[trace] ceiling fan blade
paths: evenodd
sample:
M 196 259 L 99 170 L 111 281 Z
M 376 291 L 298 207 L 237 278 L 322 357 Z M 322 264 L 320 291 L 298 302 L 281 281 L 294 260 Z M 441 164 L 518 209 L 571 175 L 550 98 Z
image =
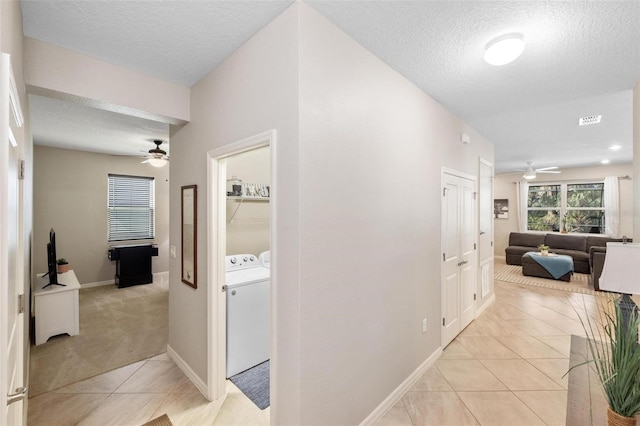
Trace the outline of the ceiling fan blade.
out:
M 539 172 L 541 171 L 552 170 L 560 168 L 557 166 L 553 166 L 551 167 L 539 168 L 535 170 Z
M 540 170 L 536 170 L 537 173 L 543 173 L 552 174 L 556 174 L 563 173 L 560 171 L 556 171 Z

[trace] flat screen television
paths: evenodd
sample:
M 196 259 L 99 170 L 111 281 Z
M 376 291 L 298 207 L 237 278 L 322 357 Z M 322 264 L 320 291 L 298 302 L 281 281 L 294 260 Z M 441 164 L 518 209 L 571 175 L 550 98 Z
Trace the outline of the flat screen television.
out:
M 53 285 L 57 285 L 64 286 L 66 285 L 58 283 L 57 270 L 56 243 L 55 240 L 55 232 L 53 228 L 51 228 L 49 236 L 49 241 L 47 244 L 47 256 L 48 272 L 43 276 L 48 276 L 49 280 L 48 284 L 43 287 L 44 288 Z

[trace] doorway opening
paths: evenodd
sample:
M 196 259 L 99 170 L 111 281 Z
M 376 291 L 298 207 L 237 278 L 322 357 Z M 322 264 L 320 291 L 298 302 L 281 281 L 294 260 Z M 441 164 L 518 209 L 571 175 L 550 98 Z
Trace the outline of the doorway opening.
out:
M 274 216 L 276 196 L 275 167 L 275 149 L 276 131 L 272 130 L 229 144 L 208 153 L 208 249 L 209 254 L 208 269 L 208 367 L 208 397 L 211 401 L 227 397 L 227 378 L 239 368 L 253 367 L 253 362 L 268 361 L 271 357 L 271 320 L 272 304 L 270 295 L 274 285 L 276 254 L 274 250 Z M 230 267 L 253 268 L 262 275 L 267 270 L 268 282 L 256 280 L 238 283 L 236 277 L 226 276 Z M 235 345 L 233 337 L 246 332 L 251 333 L 250 351 L 245 347 Z M 265 359 L 239 360 L 238 353 L 243 354 L 249 352 L 266 352 Z M 251 292 L 250 301 L 238 303 L 241 290 Z M 252 317 L 259 309 L 251 308 L 257 304 L 261 308 L 262 321 Z M 234 297 L 232 304 L 227 300 Z

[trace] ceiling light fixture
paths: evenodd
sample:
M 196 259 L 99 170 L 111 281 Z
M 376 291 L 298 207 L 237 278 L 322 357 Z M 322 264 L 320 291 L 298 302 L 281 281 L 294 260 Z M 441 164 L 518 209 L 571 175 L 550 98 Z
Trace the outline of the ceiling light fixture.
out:
M 531 170 L 524 173 L 523 178 L 527 179 L 528 180 L 535 179 L 536 177 L 536 172 Z
M 606 159 L 605 159 L 601 161 L 601 164 L 609 164 L 610 162 L 610 160 Z
M 153 140 L 153 143 L 156 144 L 156 147 L 148 151 L 149 157 L 141 163 L 146 164 L 150 164 L 151 166 L 160 168 L 167 164 L 169 160 L 166 151 L 160 149 L 160 145 L 164 142 L 161 140 Z
M 589 116 L 581 117 L 579 119 L 579 126 L 589 125 L 594 124 L 599 124 L 601 121 L 602 116 L 600 115 L 591 115 L 593 116 Z
M 168 162 L 166 159 L 162 158 L 150 158 L 142 162 L 149 164 L 154 167 L 163 167 Z
M 524 49 L 524 39 L 522 34 L 518 33 L 510 33 L 499 36 L 488 43 L 484 55 L 484 60 L 491 65 L 499 66 L 507 64 L 511 62 L 520 56 Z
M 617 151 L 621 149 L 621 145 L 616 144 L 614 145 L 609 146 L 609 149 L 613 151 Z

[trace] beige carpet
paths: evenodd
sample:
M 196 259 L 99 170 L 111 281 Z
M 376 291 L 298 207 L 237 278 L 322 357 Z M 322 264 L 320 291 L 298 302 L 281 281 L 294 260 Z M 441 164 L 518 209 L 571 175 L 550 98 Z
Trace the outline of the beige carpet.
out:
M 522 267 L 517 265 L 507 265 L 503 262 L 496 261 L 494 279 L 497 280 L 533 286 L 586 294 L 595 295 L 607 294 L 606 292 L 594 291 L 589 282 L 589 274 L 574 273 L 570 282 L 559 281 L 555 280 L 526 276 L 522 275 Z
M 119 289 L 113 285 L 83 289 L 79 290 L 80 335 L 75 336 L 62 335 L 50 338 L 44 345 L 31 346 L 30 365 L 30 397 L 38 395 L 67 385 L 138 361 L 165 352 L 168 338 L 168 284 L 154 283 Z

